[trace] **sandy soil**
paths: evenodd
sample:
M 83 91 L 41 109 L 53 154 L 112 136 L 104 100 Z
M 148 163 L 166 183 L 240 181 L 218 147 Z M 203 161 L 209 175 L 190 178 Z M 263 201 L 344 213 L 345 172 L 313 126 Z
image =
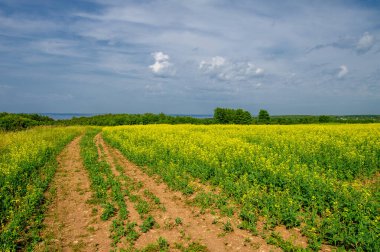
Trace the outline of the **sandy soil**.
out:
M 46 227 L 42 234 L 44 241 L 35 249 L 39 251 L 109 251 L 111 248 L 111 241 L 109 237 L 109 229 L 110 223 L 101 221 L 99 215 L 99 209 L 93 205 L 86 203 L 91 197 L 90 182 L 80 156 L 80 145 L 79 147 L 80 136 L 69 144 L 58 157 L 59 166 L 50 187 L 50 195 L 46 196 L 52 200 L 43 223 Z

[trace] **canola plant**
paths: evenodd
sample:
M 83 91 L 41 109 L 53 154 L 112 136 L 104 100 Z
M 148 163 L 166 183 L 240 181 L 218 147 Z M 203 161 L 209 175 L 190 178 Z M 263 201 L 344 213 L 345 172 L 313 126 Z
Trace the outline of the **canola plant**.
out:
M 269 228 L 284 224 L 288 228 L 299 227 L 309 240 L 308 247 L 316 251 L 325 243 L 341 248 L 370 251 L 380 251 L 379 179 L 380 149 L 380 124 L 368 124 L 366 125 L 313 125 L 271 126 L 261 125 L 251 126 L 223 125 L 204 126 L 182 125 L 159 125 L 108 127 L 103 129 L 103 136 L 108 143 L 121 150 L 125 156 L 139 165 L 148 167 L 149 171 L 159 174 L 169 186 L 190 195 L 193 191 L 191 182 L 195 179 L 221 188 L 222 193 L 239 205 L 238 213 L 242 221 L 242 227 L 255 232 L 257 221 L 263 219 Z
M 44 199 L 43 194 L 55 172 L 57 166 L 55 158 L 67 143 L 68 143 L 84 129 L 79 127 L 37 127 L 29 130 L 17 132 L 0 132 L 0 251 L 12 251 L 16 250 L 21 246 L 29 245 L 38 240 L 38 234 L 33 234 L 30 230 L 33 226 L 40 225 L 42 220 L 37 218 L 42 210 L 41 205 Z

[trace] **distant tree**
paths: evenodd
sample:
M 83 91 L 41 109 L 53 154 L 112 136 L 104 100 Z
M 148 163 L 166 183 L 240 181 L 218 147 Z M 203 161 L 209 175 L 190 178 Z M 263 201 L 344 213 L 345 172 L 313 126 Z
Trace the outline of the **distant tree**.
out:
M 246 111 L 242 109 L 237 109 L 235 113 L 234 123 L 237 124 L 251 124 L 252 120 L 252 116 L 251 116 L 250 112 Z
M 318 118 L 319 123 L 327 123 L 331 121 L 332 119 L 330 116 L 322 115 Z
M 267 110 L 263 110 L 263 109 L 259 111 L 258 120 L 259 123 L 268 124 L 270 120 L 270 116 Z
M 26 129 L 40 124 L 40 122 L 32 120 L 28 118 L 23 117 L 22 115 L 16 114 L 9 114 L 0 118 L 0 130 L 7 131 L 13 131 Z
M 226 109 L 217 107 L 214 111 L 214 118 L 216 122 L 221 124 L 225 124 L 229 123 L 228 120 L 227 111 Z
M 249 112 L 242 109 L 237 109 L 223 108 L 219 108 L 219 107 L 214 110 L 214 119 L 216 123 L 223 124 L 250 124 L 252 120 L 252 116 Z

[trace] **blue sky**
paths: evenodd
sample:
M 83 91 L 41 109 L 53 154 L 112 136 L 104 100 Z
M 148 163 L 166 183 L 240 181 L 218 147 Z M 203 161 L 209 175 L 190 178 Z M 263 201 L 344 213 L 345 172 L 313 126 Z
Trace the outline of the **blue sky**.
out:
M 272 114 L 380 114 L 380 1 L 316 1 L 194 0 L 140 1 L 100 0 L 0 0 L 0 111 L 17 112 L 139 113 L 212 114 L 214 107 L 244 108 L 256 115 L 260 109 L 266 109 Z

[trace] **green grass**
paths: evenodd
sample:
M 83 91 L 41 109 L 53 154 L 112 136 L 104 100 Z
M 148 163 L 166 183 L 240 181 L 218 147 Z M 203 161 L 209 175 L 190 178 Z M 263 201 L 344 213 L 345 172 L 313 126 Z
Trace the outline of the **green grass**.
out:
M 149 230 L 153 228 L 156 223 L 153 217 L 153 215 L 152 217 L 151 215 L 147 217 L 143 222 L 140 227 L 141 232 L 145 233 L 149 231 Z
M 161 237 L 159 237 L 156 242 L 157 243 L 147 245 L 146 247 L 141 250 L 138 251 L 140 252 L 164 252 L 169 251 L 169 245 L 165 238 Z
M 115 216 L 115 215 L 117 211 L 117 210 L 111 203 L 107 202 L 107 203 L 103 205 L 103 212 L 100 218 L 104 221 L 108 220 L 114 216 Z

